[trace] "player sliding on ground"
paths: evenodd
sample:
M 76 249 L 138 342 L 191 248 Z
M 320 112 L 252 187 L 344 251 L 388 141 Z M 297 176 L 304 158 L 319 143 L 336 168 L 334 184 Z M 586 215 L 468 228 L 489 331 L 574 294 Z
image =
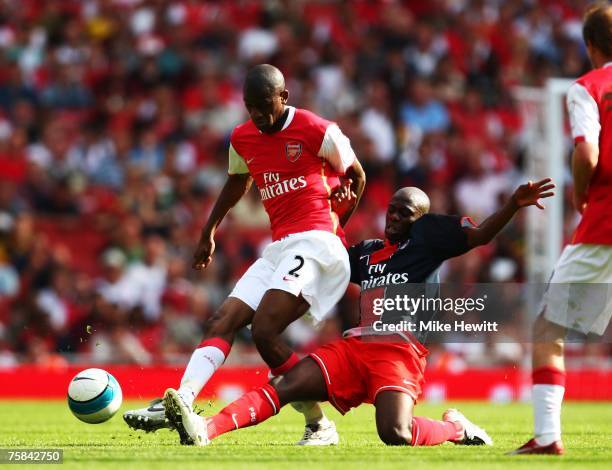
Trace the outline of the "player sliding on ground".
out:
M 519 208 L 534 205 L 543 209 L 539 199 L 553 196 L 550 178 L 520 186 L 504 206 L 477 227 L 468 218 L 429 214 L 429 200 L 426 194 L 417 188 L 403 188 L 395 193 L 388 206 L 384 240 L 367 240 L 349 248 L 352 281 L 361 285 L 361 320 L 359 326 L 346 332 L 344 338 L 320 347 L 281 377 L 277 377 L 267 384 L 244 395 L 211 418 L 204 418 L 191 411 L 175 393 L 166 394 L 164 401 L 168 419 L 197 445 L 205 445 L 221 434 L 260 423 L 278 413 L 281 407 L 294 401 L 327 400 L 342 414 L 363 403 L 373 403 L 376 409 L 376 426 L 381 440 L 389 445 L 436 445 L 447 441 L 469 445 L 492 444 L 491 440 L 485 431 L 472 423 L 457 410 L 447 410 L 440 421 L 413 416 L 414 405 L 421 392 L 426 361 L 427 350 L 418 337 L 393 333 L 378 334 L 372 326 L 371 300 L 378 295 L 384 295 L 385 289 L 404 283 L 423 283 L 432 278 L 445 259 L 461 255 L 474 247 L 488 243 L 506 224 Z M 343 213 L 343 207 L 355 196 L 345 189 L 333 198 L 338 213 Z
M 608 292 L 612 277 L 612 4 L 601 4 L 593 7 L 586 13 L 583 28 L 583 35 L 594 70 L 579 78 L 569 89 L 567 95 L 567 107 L 575 146 L 572 157 L 574 206 L 583 215 L 571 242 L 563 251 L 555 267 L 534 328 L 532 368 L 532 391 L 534 426 L 534 437 L 510 454 L 564 454 L 564 448 L 561 439 L 561 408 L 565 387 L 564 343 L 568 328 L 587 334 L 603 335 L 612 315 L 612 297 Z
M 342 228 L 355 209 L 365 186 L 365 175 L 347 138 L 336 125 L 310 112 L 287 105 L 288 95 L 282 73 L 272 65 L 262 64 L 248 70 L 242 93 L 250 120 L 234 129 L 230 141 L 228 178 L 202 232 L 193 263 L 194 269 L 205 269 L 211 261 L 215 247 L 214 237 L 217 228 L 227 213 L 249 189 L 254 179 L 270 220 L 273 242 L 264 251 L 262 256 L 246 272 L 206 326 L 204 339 L 194 352 L 185 371 L 178 390 L 168 389 L 167 398 L 180 403 L 184 412 L 191 411 L 193 402 L 210 378 L 226 359 L 237 331 L 250 323 L 254 344 L 274 375 L 282 375 L 298 362 L 298 358 L 282 340 L 281 335 L 288 325 L 309 311 L 315 321 L 322 321 L 346 291 L 350 270 Z M 298 408 L 307 419 L 304 436 L 299 445 L 336 445 L 338 438 L 334 424 L 326 419 L 318 403 L 300 403 Z M 158 401 L 148 408 L 126 412 L 123 417 L 130 427 L 151 431 L 168 426 L 162 406 Z M 341 186 L 340 176 L 350 183 L 357 196 L 340 218 L 331 210 L 330 194 Z M 191 444 L 189 436 L 181 435 L 185 444 Z

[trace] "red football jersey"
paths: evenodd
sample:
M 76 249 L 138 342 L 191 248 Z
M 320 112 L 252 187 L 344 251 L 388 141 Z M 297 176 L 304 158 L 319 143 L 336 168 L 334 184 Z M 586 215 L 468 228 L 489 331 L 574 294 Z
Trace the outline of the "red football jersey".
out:
M 572 240 L 573 244 L 582 243 L 612 245 L 612 63 L 608 63 L 604 67 L 593 70 L 581 77 L 577 81 L 568 92 L 568 108 L 574 141 L 578 142 L 586 140 L 599 147 L 599 158 L 595 172 L 589 184 L 586 208 Z
M 339 178 L 356 158 L 349 141 L 335 124 L 305 110 L 289 107 L 289 115 L 281 131 L 270 134 L 260 132 L 250 120 L 236 127 L 230 139 L 229 174 L 248 173 L 253 177 L 270 220 L 273 240 L 277 240 L 290 234 L 313 230 L 320 230 L 336 233 L 344 242 L 344 234 L 338 222 L 338 216 L 331 210 L 330 193 L 340 185 Z

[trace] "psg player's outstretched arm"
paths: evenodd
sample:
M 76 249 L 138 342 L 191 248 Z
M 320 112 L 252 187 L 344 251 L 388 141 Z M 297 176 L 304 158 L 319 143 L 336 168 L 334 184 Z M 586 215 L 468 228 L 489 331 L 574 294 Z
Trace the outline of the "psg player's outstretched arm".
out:
M 210 262 L 215 248 L 214 236 L 217 228 L 227 213 L 242 197 L 247 192 L 251 185 L 253 180 L 249 173 L 243 174 L 230 174 L 224 186 L 202 231 L 199 242 L 193 257 L 193 268 L 198 270 L 206 268 Z
M 540 209 L 545 209 L 539 200 L 553 196 L 552 190 L 555 186 L 550 178 L 547 178 L 534 183 L 530 181 L 526 184 L 522 185 L 517 188 L 512 196 L 504 205 L 501 209 L 490 216 L 477 227 L 470 227 L 464 229 L 467 234 L 467 243 L 470 248 L 486 244 L 492 240 L 503 228 L 520 208 L 534 205 Z
M 572 156 L 572 169 L 574 185 L 573 186 L 573 199 L 576 210 L 582 214 L 586 204 L 587 189 L 592 178 L 598 163 L 599 155 L 598 147 L 586 141 L 583 141 L 576 144 Z

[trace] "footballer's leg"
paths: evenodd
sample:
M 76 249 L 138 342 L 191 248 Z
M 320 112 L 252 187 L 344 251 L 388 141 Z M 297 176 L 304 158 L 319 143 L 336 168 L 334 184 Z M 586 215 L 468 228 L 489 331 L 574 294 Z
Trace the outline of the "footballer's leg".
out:
M 282 334 L 288 326 L 307 312 L 310 306 L 301 296 L 277 289 L 271 289 L 266 292 L 253 317 L 252 330 L 253 340 L 262 358 L 269 366 L 274 376 L 282 375 L 292 368 L 298 361 L 297 356 L 282 338 Z
M 376 425 L 379 438 L 387 445 L 412 445 L 412 422 L 414 402 L 410 396 L 404 393 L 396 391 L 385 391 L 379 393 L 376 398 L 375 404 L 376 412 Z
M 532 386 L 532 393 L 534 420 L 534 437 L 510 454 L 549 454 L 560 455 L 564 453 L 561 437 L 561 410 L 565 387 L 564 342 L 567 330 L 571 329 L 584 334 L 603 335 L 612 316 L 612 295 L 609 291 L 609 285 L 612 280 L 612 248 L 604 245 L 578 243 L 566 246 L 557 262 L 543 298 L 541 313 L 534 324 Z
M 181 407 L 167 407 L 174 402 L 164 399 L 164 406 L 167 416 L 171 423 L 175 423 L 182 416 L 184 420 L 190 419 L 194 422 L 196 415 L 192 410 L 193 401 L 210 378 L 225 360 L 228 354 L 236 332 L 241 328 L 251 323 L 254 313 L 267 289 L 271 277 L 275 271 L 275 264 L 268 259 L 262 257 L 253 263 L 236 284 L 233 290 L 213 318 L 211 325 L 206 334 L 206 338 L 194 352 L 185 371 L 178 390 L 170 389 L 166 391 L 165 398 L 169 395 L 176 396 L 178 402 L 173 404 Z M 178 428 L 179 434 L 183 428 Z
M 560 453 L 564 452 L 561 442 L 561 409 L 565 388 L 564 340 L 566 335 L 566 328 L 546 320 L 541 314 L 534 324 L 534 332 L 537 339 L 533 344 L 532 371 L 532 392 L 535 439 L 541 446 L 553 445 Z
M 274 379 L 275 387 L 279 395 L 281 403 L 290 403 L 292 407 L 305 416 L 306 424 L 304 433 L 297 445 L 310 446 L 319 446 L 338 445 L 339 437 L 334 423 L 325 416 L 319 402 L 328 400 L 327 388 L 320 367 L 308 356 L 302 360 L 284 376 Z
M 193 353 L 184 373 L 178 392 L 186 406 L 191 407 L 195 398 L 216 370 L 225 360 L 237 331 L 251 322 L 254 311 L 242 301 L 233 297 L 229 297 L 208 321 L 205 327 L 204 339 Z M 147 407 L 140 409 L 126 411 L 123 416 L 125 422 L 133 429 L 151 432 L 164 428 L 173 428 L 172 424 L 167 418 L 161 399 L 156 399 Z M 182 440 L 186 439 L 186 435 L 181 435 Z
M 254 313 L 268 287 L 271 276 L 274 272 L 274 264 L 263 256 L 253 263 L 236 284 L 229 296 L 215 314 L 206 333 L 206 338 L 193 353 L 187 366 L 177 393 L 186 407 L 191 409 L 193 402 L 204 386 L 215 372 L 223 363 L 229 353 L 235 335 L 238 330 L 252 322 Z
M 315 361 L 310 357 L 305 357 L 294 367 L 283 376 L 275 378 L 271 381 L 278 395 L 281 406 L 298 401 L 310 401 L 319 402 L 328 400 L 328 391 L 322 371 Z
M 275 378 L 269 383 L 246 394 L 227 406 L 216 415 L 210 418 L 203 418 L 184 409 L 183 405 L 176 391 L 169 389 L 164 398 L 165 407 L 169 411 L 168 416 L 180 430 L 189 436 L 191 443 L 200 446 L 209 444 L 211 440 L 222 434 L 261 423 L 279 412 L 280 408 L 293 401 L 304 400 L 327 400 L 327 389 L 321 370 L 311 358 L 305 358 L 282 377 Z
M 519 448 L 509 453 L 510 455 L 533 454 L 545 454 L 560 455 L 564 453 L 564 449 L 561 439 L 561 409 L 565 388 L 564 340 L 566 333 L 566 328 L 549 321 L 540 313 L 534 325 L 534 338 L 532 356 L 532 394 L 534 425 L 534 437 Z
M 348 339 L 350 361 L 359 363 L 366 372 L 364 382 L 367 389 L 367 400 L 375 405 L 377 429 L 380 439 L 388 445 L 433 446 L 447 441 L 467 445 L 492 444 L 491 439 L 486 432 L 472 423 L 456 410 L 446 410 L 441 421 L 413 415 L 413 411 L 416 400 L 421 393 L 426 364 L 427 350 L 419 343 L 379 341 L 365 339 Z
M 471 422 L 461 413 L 454 409 L 446 410 L 441 421 L 422 417 L 413 417 L 414 400 L 409 394 L 395 390 L 386 390 L 377 394 L 375 402 L 377 430 L 380 438 L 386 445 L 434 446 L 449 441 L 457 444 L 470 445 L 491 445 L 492 441 L 486 432 Z
M 178 392 L 188 406 L 192 407 L 193 402 L 210 378 L 223 363 L 229 354 L 236 332 L 251 323 L 255 311 L 243 301 L 235 297 L 228 297 L 209 321 L 205 333 L 205 338 L 192 354 L 182 378 Z
M 277 289 L 270 289 L 265 294 L 254 316 L 252 328 L 253 339 L 262 357 L 270 367 L 273 376 L 282 376 L 298 362 L 298 357 L 287 345 L 281 337 L 287 326 L 305 314 L 310 306 L 302 296 Z M 336 445 L 339 439 L 334 423 L 326 417 L 320 405 L 313 401 L 301 401 L 293 403 L 293 407 L 305 416 L 305 428 L 303 438 L 296 444 L 301 445 L 315 446 Z

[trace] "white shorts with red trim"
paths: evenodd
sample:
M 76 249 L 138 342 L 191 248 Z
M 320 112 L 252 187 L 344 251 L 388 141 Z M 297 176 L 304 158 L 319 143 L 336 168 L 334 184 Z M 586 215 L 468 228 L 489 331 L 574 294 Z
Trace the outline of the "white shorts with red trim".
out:
M 336 304 L 345 293 L 350 277 L 350 268 L 347 250 L 337 236 L 330 232 L 314 230 L 290 235 L 268 245 L 259 259 L 253 263 L 237 283 L 230 296 L 240 299 L 253 309 L 257 309 L 265 292 L 271 289 L 279 289 L 297 296 L 301 295 L 310 305 L 309 314 L 318 322 L 326 318 Z
M 585 334 L 592 333 L 602 335 L 605 331 L 612 316 L 612 246 L 589 244 L 574 244 L 565 247 L 555 267 L 548 286 L 543 298 L 541 309 L 546 319 L 553 323 L 579 331 Z

